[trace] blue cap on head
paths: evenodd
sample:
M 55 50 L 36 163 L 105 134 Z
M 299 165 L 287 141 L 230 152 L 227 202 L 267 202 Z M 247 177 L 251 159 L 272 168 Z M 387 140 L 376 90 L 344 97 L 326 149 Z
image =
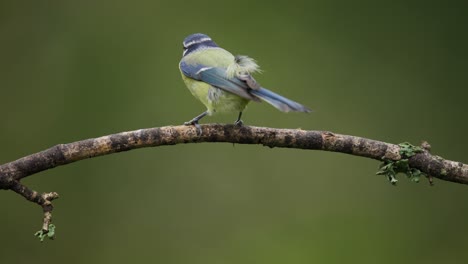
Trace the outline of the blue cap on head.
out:
M 196 33 L 186 37 L 183 42 L 183 50 L 184 48 L 183 56 L 184 56 L 194 51 L 202 48 L 217 47 L 219 46 L 208 36 L 204 34 L 200 33 Z

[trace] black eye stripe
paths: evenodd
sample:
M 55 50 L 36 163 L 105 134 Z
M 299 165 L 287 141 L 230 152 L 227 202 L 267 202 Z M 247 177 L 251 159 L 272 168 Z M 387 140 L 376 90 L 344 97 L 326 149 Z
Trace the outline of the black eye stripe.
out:
M 210 39 L 203 39 L 200 41 L 201 40 L 186 42 L 188 41 L 183 42 L 183 56 L 185 56 L 195 51 L 206 48 L 211 48 L 218 47 L 215 42 L 214 42 Z

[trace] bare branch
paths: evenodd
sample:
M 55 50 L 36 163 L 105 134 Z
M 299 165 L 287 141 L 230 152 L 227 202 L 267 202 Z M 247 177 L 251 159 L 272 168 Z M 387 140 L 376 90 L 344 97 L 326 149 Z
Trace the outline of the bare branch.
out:
M 427 142 L 423 142 L 420 148 L 407 143 L 397 145 L 359 137 L 337 134 L 326 131 L 309 131 L 298 129 L 281 129 L 262 127 L 227 125 L 217 124 L 206 124 L 201 127 L 201 136 L 199 130 L 193 126 L 170 126 L 125 132 L 64 144 L 60 144 L 40 152 L 32 154 L 0 166 L 0 189 L 10 189 L 42 207 L 44 215 L 42 229 L 35 234 L 42 241 L 47 237 L 53 240 L 55 233 L 55 226 L 51 224 L 53 207 L 51 201 L 59 197 L 55 192 L 41 194 L 28 188 L 20 183 L 21 179 L 42 171 L 84 159 L 140 148 L 187 143 L 216 142 L 227 142 L 241 144 L 259 144 L 273 148 L 275 147 L 330 151 L 344 153 L 384 161 L 378 174 L 386 175 L 392 183 L 396 183 L 395 174 L 399 172 L 405 173 L 412 179 L 418 180 L 420 175 L 426 175 L 431 183 L 433 177 L 457 183 L 468 184 L 468 165 L 458 162 L 447 160 L 429 153 L 431 147 Z
M 18 181 L 15 181 L 11 186 L 11 190 L 12 190 L 19 194 L 28 200 L 37 204 L 41 206 L 43 210 L 44 216 L 42 229 L 35 234 L 40 237 L 41 241 L 47 236 L 47 234 L 52 240 L 54 236 L 54 232 L 49 233 L 51 227 L 53 205 L 52 205 L 51 201 L 58 198 L 60 196 L 56 192 L 46 193 L 39 194 L 39 193 L 35 191 L 30 189 L 22 184 Z
M 281 129 L 262 127 L 226 125 L 218 124 L 207 124 L 201 126 L 203 134 L 199 135 L 193 126 L 170 126 L 129 131 L 70 143 L 57 145 L 46 150 L 30 155 L 0 166 L 0 189 L 10 189 L 23 178 L 48 169 L 85 159 L 138 148 L 187 143 L 216 142 L 227 142 L 241 144 L 259 144 L 273 148 L 274 147 L 320 150 L 338 152 L 380 160 L 388 160 L 397 161 L 402 159 L 399 145 L 353 136 L 337 134 L 325 131 L 309 131 L 298 129 Z M 430 154 L 425 146 L 424 150 L 409 158 L 410 167 L 418 169 L 430 176 L 445 180 L 459 183 L 468 184 L 468 165 L 458 162 L 446 160 L 440 157 Z

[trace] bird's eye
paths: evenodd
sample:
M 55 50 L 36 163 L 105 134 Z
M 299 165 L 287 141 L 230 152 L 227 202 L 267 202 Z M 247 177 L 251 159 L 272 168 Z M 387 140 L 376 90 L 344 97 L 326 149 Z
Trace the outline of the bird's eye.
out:
M 183 50 L 186 50 L 188 48 L 184 46 L 183 45 Z

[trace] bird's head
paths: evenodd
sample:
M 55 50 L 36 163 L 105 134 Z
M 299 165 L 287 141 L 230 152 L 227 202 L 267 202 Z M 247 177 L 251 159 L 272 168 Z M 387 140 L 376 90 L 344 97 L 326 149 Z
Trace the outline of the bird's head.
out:
M 195 33 L 197 34 L 192 34 L 186 37 L 183 42 L 183 56 L 189 55 L 188 54 L 201 49 L 217 47 L 219 46 L 208 36 L 204 34 L 200 33 Z

